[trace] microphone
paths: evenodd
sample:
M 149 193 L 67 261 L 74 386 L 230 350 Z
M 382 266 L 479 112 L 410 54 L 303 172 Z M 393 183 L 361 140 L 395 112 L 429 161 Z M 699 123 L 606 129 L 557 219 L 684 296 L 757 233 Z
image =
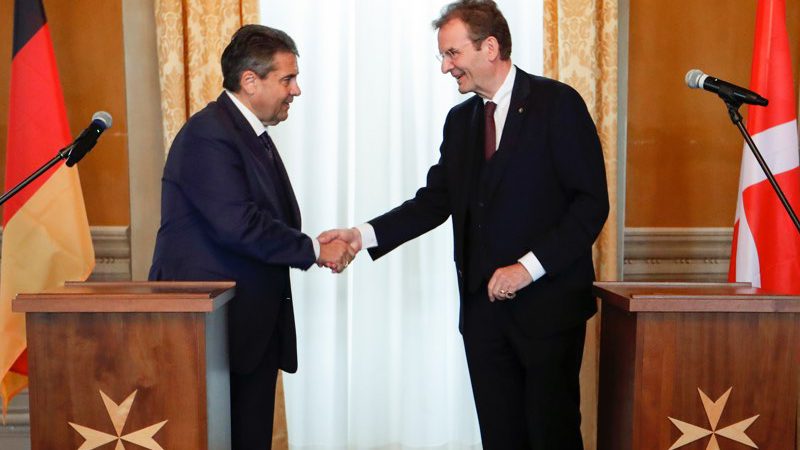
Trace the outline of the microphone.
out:
M 98 138 L 104 131 L 112 126 L 112 118 L 110 114 L 104 111 L 98 111 L 92 116 L 92 121 L 89 125 L 75 140 L 67 149 L 68 151 L 66 166 L 71 167 L 81 160 L 96 144 Z
M 767 106 L 768 100 L 762 97 L 758 94 L 749 90 L 710 76 L 697 69 L 693 69 L 688 71 L 685 77 L 685 81 L 688 87 L 693 88 L 700 88 L 717 94 L 724 100 L 729 100 L 734 103 L 740 104 L 744 103 L 762 106 Z

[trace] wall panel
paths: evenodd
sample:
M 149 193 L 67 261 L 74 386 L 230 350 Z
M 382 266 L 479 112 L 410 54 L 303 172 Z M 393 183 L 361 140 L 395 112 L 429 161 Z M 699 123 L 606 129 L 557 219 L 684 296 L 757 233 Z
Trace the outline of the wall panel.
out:
M 630 2 L 629 66 L 626 213 L 626 227 L 708 227 L 731 226 L 734 215 L 743 140 L 728 118 L 724 103 L 713 94 L 688 89 L 684 83 L 685 72 L 694 68 L 743 86 L 748 86 L 753 47 L 756 1 L 709 0 L 701 2 L 665 2 L 658 0 L 636 0 Z M 787 21 L 793 54 L 794 76 L 797 81 L 800 52 L 800 0 L 787 0 Z

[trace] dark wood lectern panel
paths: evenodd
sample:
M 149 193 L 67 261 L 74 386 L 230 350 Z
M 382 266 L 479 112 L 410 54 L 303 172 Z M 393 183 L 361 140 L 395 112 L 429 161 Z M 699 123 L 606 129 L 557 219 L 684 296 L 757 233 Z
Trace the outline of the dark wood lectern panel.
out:
M 227 303 L 234 295 L 234 283 L 71 283 L 48 292 L 18 295 L 12 304 L 13 311 L 26 312 L 28 345 L 31 422 L 32 450 L 125 448 L 214 450 L 230 448 L 230 421 L 227 340 Z
M 668 411 L 670 417 L 711 430 L 698 389 L 702 391 L 714 402 L 730 389 L 730 393 L 717 425 L 717 430 L 755 416 L 760 416 L 744 431 L 761 448 L 784 448 L 785 442 L 775 430 L 793 430 L 796 420 L 797 390 L 797 352 L 787 351 L 787 345 L 799 339 L 800 319 L 795 315 L 768 315 L 728 313 L 681 314 L 672 313 L 644 319 L 641 325 L 643 363 L 641 369 L 641 404 L 644 423 L 667 424 L 652 431 L 657 434 L 659 447 L 667 449 L 683 434 L 667 418 L 655 416 L 656 412 Z M 642 427 L 633 448 L 648 448 L 654 441 L 648 430 Z M 753 448 L 722 437 L 719 445 L 724 449 Z M 682 447 L 687 450 L 706 448 L 704 439 Z
M 202 342 L 204 314 L 159 314 L 156 318 L 151 314 L 127 314 L 124 319 L 118 314 L 73 314 L 59 317 L 46 313 L 35 313 L 28 316 L 28 333 L 38 337 L 29 350 L 30 370 L 36 376 L 31 379 L 31 411 L 48 411 L 47 421 L 37 421 L 32 416 L 33 448 L 48 448 L 55 442 L 63 443 L 63 448 L 79 448 L 85 440 L 69 423 L 73 423 L 116 436 L 116 432 L 100 394 L 101 389 L 115 403 L 120 404 L 135 391 L 135 396 L 121 434 L 125 435 L 167 420 L 166 424 L 154 435 L 164 448 L 206 448 L 206 429 L 196 429 L 196 424 L 206 424 L 204 349 L 197 344 Z M 52 323 L 54 319 L 60 323 L 56 326 Z
M 595 292 L 603 298 L 598 441 L 598 450 L 627 450 L 650 449 L 700 450 L 789 449 L 795 448 L 800 356 L 800 297 L 774 295 L 742 285 L 613 283 L 598 283 Z

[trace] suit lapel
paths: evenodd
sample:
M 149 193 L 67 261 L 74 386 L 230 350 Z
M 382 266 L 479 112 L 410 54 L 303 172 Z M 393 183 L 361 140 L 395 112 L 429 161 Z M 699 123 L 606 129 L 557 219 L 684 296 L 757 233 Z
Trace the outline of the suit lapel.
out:
M 474 104 L 470 116 L 464 148 L 464 152 L 460 155 L 464 169 L 462 170 L 463 176 L 461 190 L 461 197 L 459 202 L 460 208 L 460 213 L 466 211 L 471 193 L 475 186 L 475 180 L 478 175 L 476 171 L 483 154 L 483 142 L 484 112 L 483 103 L 479 96 L 474 96 Z
M 285 194 L 285 198 L 288 204 L 287 206 L 291 221 L 291 225 L 297 229 L 301 229 L 301 217 L 298 203 L 294 192 L 287 172 L 277 148 L 271 138 L 268 138 L 273 148 L 273 152 L 275 160 L 275 168 L 278 173 L 279 180 L 275 180 L 281 183 Z
M 255 135 L 252 127 L 238 109 L 233 103 L 224 91 L 216 101 L 222 105 L 230 118 L 236 130 L 235 134 L 249 154 L 259 163 L 264 172 L 267 172 L 268 165 L 269 161 L 259 137 Z
M 493 157 L 492 162 L 495 166 L 494 175 L 488 180 L 487 193 L 487 198 L 491 199 L 492 195 L 497 187 L 509 163 L 513 158 L 514 154 L 522 150 L 518 143 L 526 115 L 529 113 L 527 105 L 531 89 L 529 75 L 518 68 L 513 88 L 508 112 L 498 150 Z
M 255 135 L 252 127 L 224 91 L 217 100 L 227 113 L 236 129 L 236 136 L 246 150 L 258 164 L 258 170 L 264 185 L 264 193 L 272 204 L 276 206 L 276 210 L 282 215 L 287 214 L 287 224 L 300 230 L 301 222 L 299 208 L 286 171 L 277 151 L 274 152 L 276 159 L 275 170 L 278 176 L 269 176 L 273 171 L 272 164 L 268 158 L 266 151 L 259 137 Z M 286 193 L 287 209 L 281 208 L 285 201 L 280 194 L 282 190 Z

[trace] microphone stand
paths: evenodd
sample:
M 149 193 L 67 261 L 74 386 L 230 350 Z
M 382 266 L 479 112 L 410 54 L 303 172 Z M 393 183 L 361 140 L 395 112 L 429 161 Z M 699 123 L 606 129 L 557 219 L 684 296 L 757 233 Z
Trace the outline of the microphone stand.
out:
M 720 89 L 718 94 L 726 104 L 730 118 L 733 123 L 740 131 L 752 152 L 780 200 L 795 226 L 799 234 L 800 232 L 800 221 L 794 211 L 761 154 L 742 122 L 742 116 L 738 110 L 742 102 Z
M 25 179 L 0 197 L 0 205 L 4 204 L 9 199 L 60 161 L 67 159 L 70 155 L 74 146 L 72 144 L 60 150 L 59 150 L 55 157 L 54 157 Z

